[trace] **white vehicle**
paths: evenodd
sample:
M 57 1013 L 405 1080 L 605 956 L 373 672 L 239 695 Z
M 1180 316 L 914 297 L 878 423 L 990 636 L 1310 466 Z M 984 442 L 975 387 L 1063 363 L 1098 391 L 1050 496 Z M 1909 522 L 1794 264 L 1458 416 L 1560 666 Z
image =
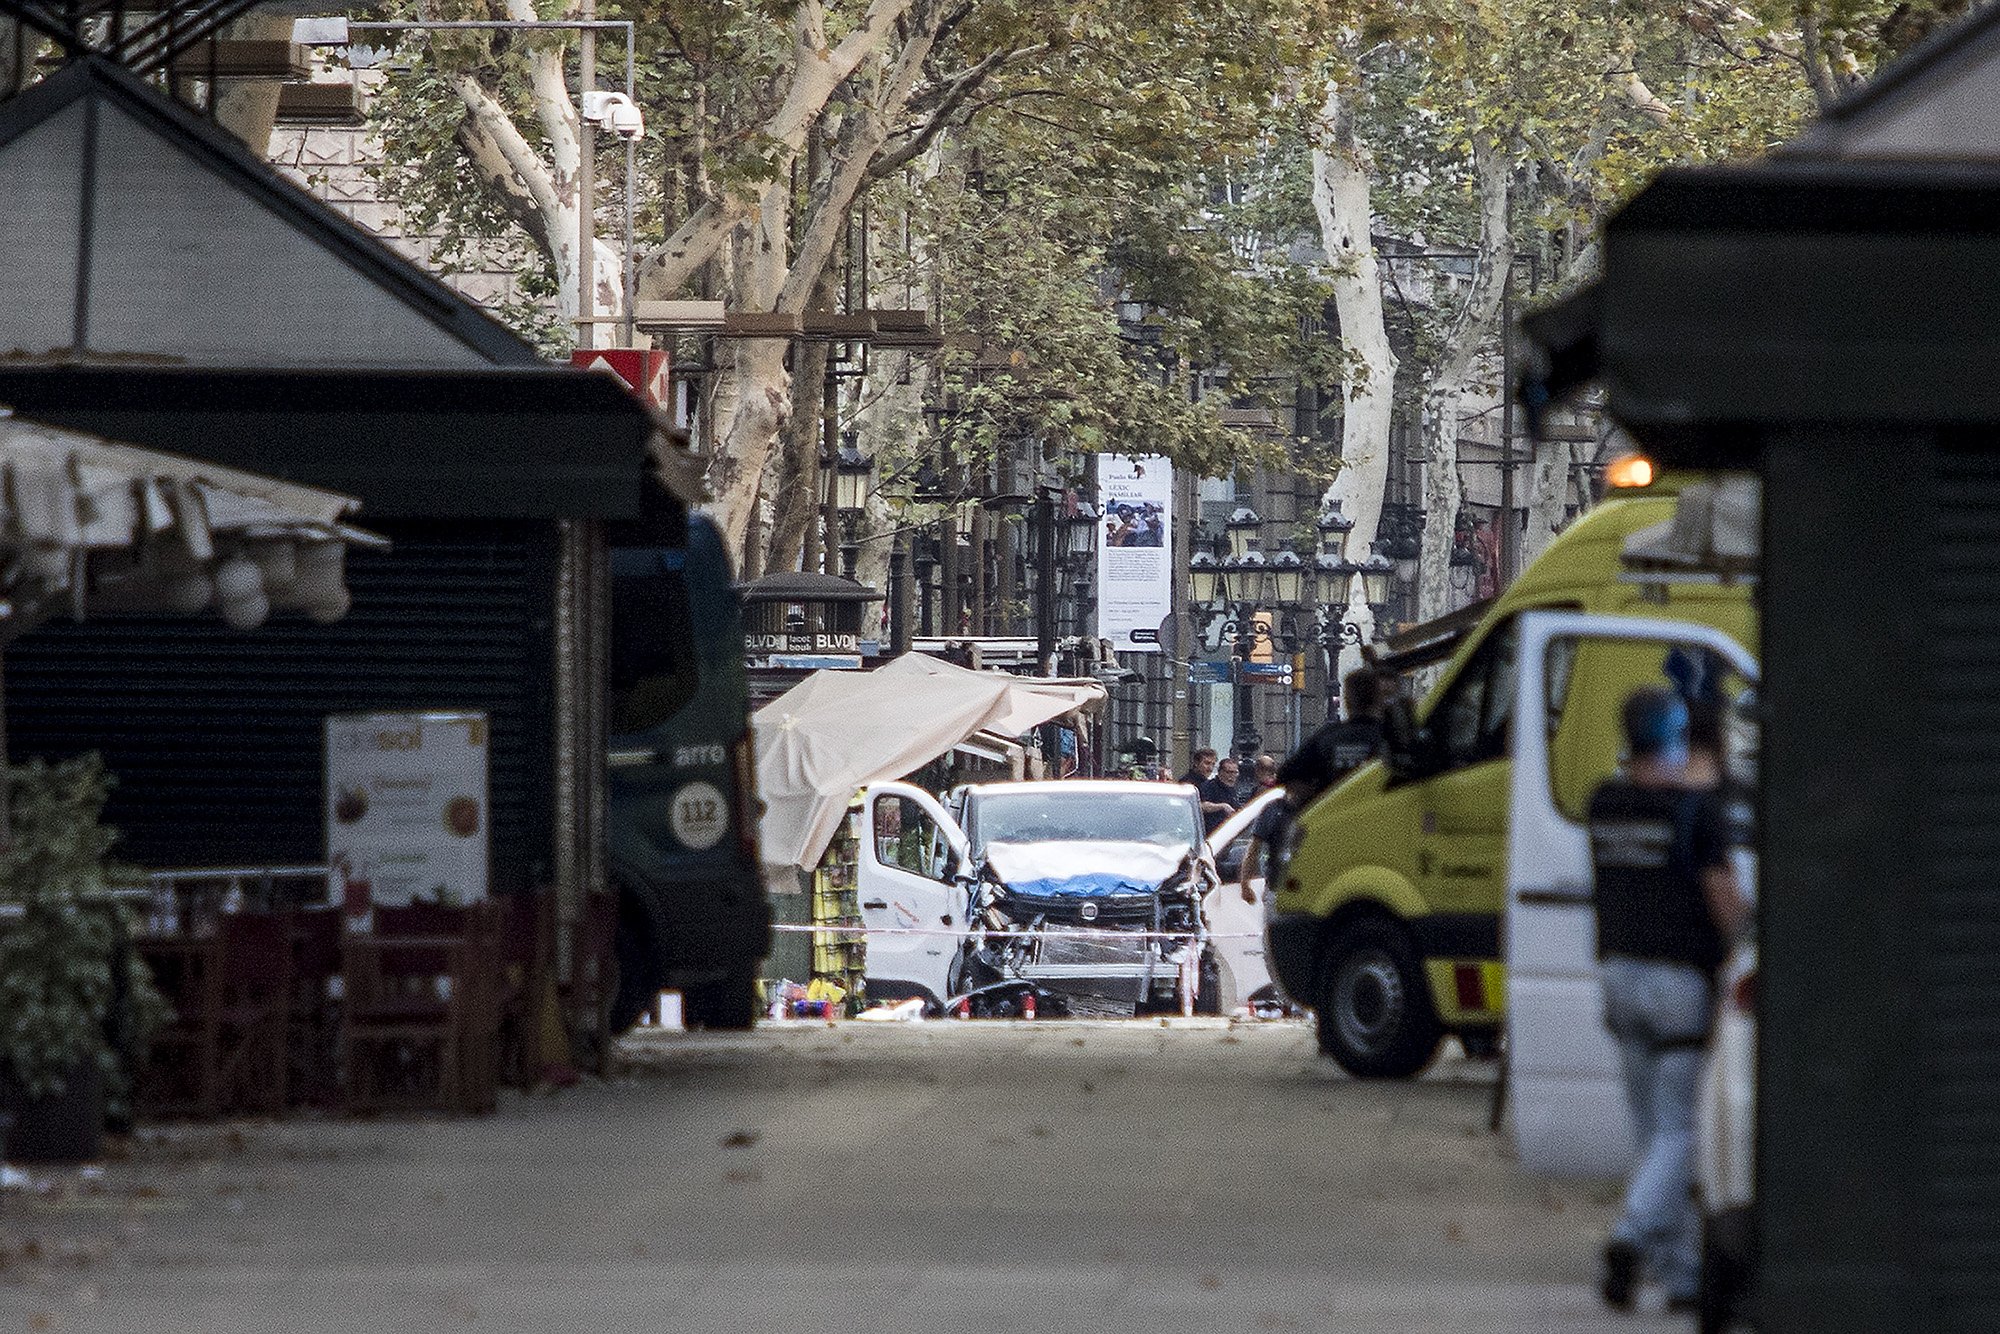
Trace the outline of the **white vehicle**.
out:
M 867 978 L 871 999 L 919 996 L 941 1005 L 957 998 L 1032 992 L 1070 1014 L 1129 1015 L 1151 1009 L 1214 1011 L 1220 1002 L 1220 964 L 1211 942 L 1204 904 L 1219 883 L 1192 786 L 1089 780 L 982 784 L 954 790 L 946 804 L 909 783 L 877 783 L 864 790 L 858 889 L 868 940 Z
M 1616 1051 L 1604 1024 L 1596 957 L 1590 844 L 1579 813 L 1565 811 L 1555 796 L 1549 745 L 1568 687 L 1577 644 L 1599 640 L 1713 652 L 1746 683 L 1757 681 L 1757 663 L 1745 649 L 1720 631 L 1696 623 L 1561 612 L 1528 612 L 1520 620 L 1518 693 L 1513 729 L 1507 868 L 1506 946 L 1508 1079 L 1519 1158 L 1526 1171 L 1549 1176 L 1614 1177 L 1628 1169 L 1636 1146 Z
M 1274 1004 L 1280 1004 L 1266 958 L 1265 931 L 1270 902 L 1261 866 L 1238 869 L 1242 857 L 1246 854 L 1251 826 L 1270 804 L 1283 798 L 1283 788 L 1275 788 L 1254 798 L 1208 833 L 1211 855 L 1226 879 L 1207 899 L 1207 918 L 1220 968 L 1220 1008 L 1224 1014 L 1248 1004 L 1261 993 L 1267 993 Z M 1246 877 L 1257 901 L 1246 903 L 1237 884 Z

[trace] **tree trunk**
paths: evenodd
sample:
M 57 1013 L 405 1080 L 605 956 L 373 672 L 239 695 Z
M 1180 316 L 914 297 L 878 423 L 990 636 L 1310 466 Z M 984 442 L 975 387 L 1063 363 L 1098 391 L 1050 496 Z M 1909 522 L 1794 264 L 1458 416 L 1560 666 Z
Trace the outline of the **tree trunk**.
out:
M 1527 508 L 1527 524 L 1521 540 L 1520 567 L 1525 570 L 1538 558 L 1566 523 L 1570 473 L 1577 447 L 1567 439 L 1535 442 L 1524 501 Z
M 783 431 L 783 443 L 768 491 L 774 499 L 774 523 L 767 564 L 767 570 L 808 570 L 818 567 L 817 545 L 813 540 L 821 510 L 820 459 L 823 431 L 822 404 L 829 345 L 819 341 L 801 343 L 795 353 L 790 414 Z
M 1313 155 L 1313 195 L 1324 251 L 1330 268 L 1343 348 L 1341 468 L 1322 501 L 1337 506 L 1355 523 L 1344 552 L 1351 561 L 1366 558 L 1377 533 L 1387 482 L 1394 383 L 1398 365 L 1387 334 L 1379 266 L 1372 242 L 1368 154 L 1356 136 L 1351 110 L 1344 105 L 1338 86 L 1329 82 L 1320 120 L 1322 142 Z M 1344 597 L 1364 635 L 1372 637 L 1373 620 L 1357 580 Z M 1338 671 L 1341 677 L 1361 664 L 1358 648 L 1343 649 Z
M 791 79 L 783 103 L 760 127 L 760 137 L 776 146 L 773 180 L 783 181 L 833 94 L 865 59 L 877 52 L 898 28 L 913 0 L 872 0 L 858 25 L 836 45 L 828 45 L 820 0 L 803 0 L 795 6 Z M 646 297 L 674 296 L 725 240 L 738 221 L 760 208 L 753 186 L 736 185 L 708 200 L 640 264 L 639 287 Z
M 1445 352 L 1425 388 L 1422 413 L 1424 501 L 1426 516 L 1418 578 L 1418 620 L 1428 621 L 1448 612 L 1450 559 L 1463 489 L 1458 467 L 1458 441 L 1461 400 L 1495 332 L 1513 252 L 1509 210 L 1510 164 L 1489 131 L 1477 130 L 1472 137 L 1474 164 L 1479 183 L 1481 228 L 1475 272 L 1469 292 L 1453 318 L 1444 343 Z
M 755 503 L 775 441 L 789 411 L 790 381 L 784 362 L 789 340 L 778 338 L 735 339 L 733 363 L 733 411 L 716 413 L 717 438 L 709 468 L 710 508 L 730 550 L 742 551 L 751 525 Z M 787 190 L 781 185 L 767 189 L 739 266 L 738 303 L 743 309 L 772 310 L 785 277 Z

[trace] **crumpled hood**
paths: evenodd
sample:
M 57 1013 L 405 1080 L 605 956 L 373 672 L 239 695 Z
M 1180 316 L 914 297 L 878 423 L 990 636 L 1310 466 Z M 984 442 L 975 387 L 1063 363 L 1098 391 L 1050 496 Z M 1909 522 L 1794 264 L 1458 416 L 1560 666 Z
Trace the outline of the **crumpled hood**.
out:
M 1006 886 L 1019 892 L 1044 897 L 1061 895 L 1079 897 L 1153 893 L 1178 869 L 1188 854 L 1186 849 L 1167 848 L 1151 843 L 1115 841 L 1065 841 L 1017 844 L 995 843 L 985 847 L 986 864 Z

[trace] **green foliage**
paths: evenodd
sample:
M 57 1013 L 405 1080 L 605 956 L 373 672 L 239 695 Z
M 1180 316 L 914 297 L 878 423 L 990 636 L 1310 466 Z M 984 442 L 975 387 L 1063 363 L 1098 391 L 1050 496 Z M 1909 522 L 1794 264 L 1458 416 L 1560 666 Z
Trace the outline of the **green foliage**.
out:
M 108 781 L 95 754 L 52 765 L 36 760 L 7 772 L 12 840 L 0 853 L 0 901 L 21 907 L 21 917 L 0 921 L 0 1061 L 34 1098 L 58 1093 L 71 1072 L 95 1060 L 111 1079 L 118 1074 L 109 1037 L 115 993 L 113 963 L 116 936 L 131 926 L 100 894 L 107 886 L 106 855 L 116 835 L 100 822 Z M 142 963 L 134 957 L 125 983 L 131 1002 L 127 1020 L 135 1029 L 127 1038 L 141 1044 L 165 1010 Z

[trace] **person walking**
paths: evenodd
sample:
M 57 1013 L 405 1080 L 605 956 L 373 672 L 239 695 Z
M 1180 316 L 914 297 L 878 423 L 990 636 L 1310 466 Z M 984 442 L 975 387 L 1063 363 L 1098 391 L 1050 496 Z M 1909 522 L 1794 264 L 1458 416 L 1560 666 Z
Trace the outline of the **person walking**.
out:
M 1699 1222 L 1691 1197 L 1696 1089 L 1713 1017 L 1715 973 L 1748 915 L 1729 852 L 1732 840 L 1720 806 L 1706 789 L 1688 787 L 1689 711 L 1671 691 L 1647 687 L 1628 698 L 1621 716 L 1629 758 L 1625 770 L 1599 786 L 1589 805 L 1588 824 L 1594 871 L 1594 902 L 1605 1020 L 1617 1047 L 1638 1145 L 1638 1157 L 1602 1259 L 1601 1296 L 1614 1308 L 1629 1310 L 1642 1277 L 1660 1282 L 1674 1310 L 1694 1309 L 1700 1276 Z
M 1264 809 L 1253 826 L 1251 840 L 1240 870 L 1239 889 L 1246 903 L 1258 900 L 1250 879 L 1263 874 L 1268 887 L 1274 878 L 1285 831 L 1300 812 L 1347 775 L 1379 755 L 1383 741 L 1381 717 L 1393 692 L 1392 679 L 1366 666 L 1350 673 L 1342 682 L 1343 719 L 1329 721 L 1313 733 L 1289 758 L 1274 767 L 1273 780 L 1285 788 L 1285 796 Z

